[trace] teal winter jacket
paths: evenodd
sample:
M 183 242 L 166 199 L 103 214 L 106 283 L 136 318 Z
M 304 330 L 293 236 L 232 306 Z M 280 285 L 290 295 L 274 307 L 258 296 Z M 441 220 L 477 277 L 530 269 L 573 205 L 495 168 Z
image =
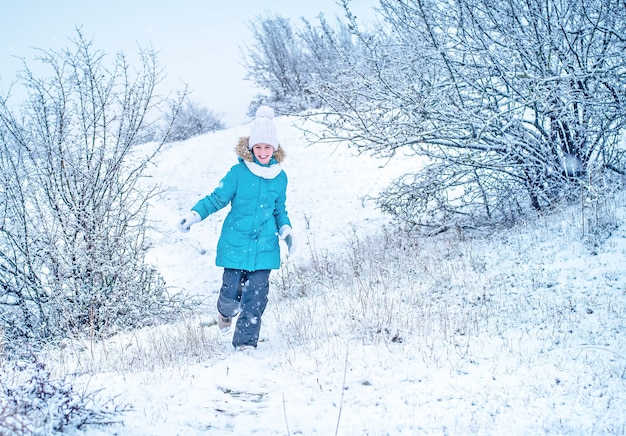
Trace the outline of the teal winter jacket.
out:
M 280 268 L 280 252 L 278 230 L 284 225 L 291 225 L 286 208 L 286 198 L 287 176 L 280 166 L 284 153 L 280 146 L 274 153 L 272 163 L 265 165 L 258 164 L 247 147 L 249 138 L 245 137 L 240 139 L 237 151 L 240 162 L 232 167 L 211 194 L 203 198 L 192 208 L 203 219 L 223 208 L 230 203 L 231 208 L 224 221 L 217 247 L 216 265 L 222 267 L 250 271 L 276 269 Z

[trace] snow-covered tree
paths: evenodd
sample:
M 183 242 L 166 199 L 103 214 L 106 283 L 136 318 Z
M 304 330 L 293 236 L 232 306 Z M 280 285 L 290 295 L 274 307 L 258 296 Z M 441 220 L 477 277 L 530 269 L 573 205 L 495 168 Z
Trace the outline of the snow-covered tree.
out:
M 327 128 L 317 140 L 347 139 L 360 150 L 384 157 L 406 152 L 427 158 L 427 166 L 401 179 L 380 196 L 380 206 L 413 224 L 440 223 L 451 218 L 510 220 L 528 205 L 538 210 L 579 194 L 581 187 L 607 189 L 624 175 L 626 159 L 622 141 L 626 114 L 626 4 L 623 0 L 380 0 L 380 10 L 386 26 L 375 32 L 361 32 L 355 19 L 348 25 L 366 50 L 359 63 L 349 56 L 335 64 L 336 77 L 313 90 L 327 109 L 313 118 Z
M 258 102 L 270 104 L 282 112 L 299 112 L 307 109 L 320 107 L 321 101 L 314 90 L 335 77 L 337 65 L 347 57 L 354 59 L 358 50 L 353 41 L 353 37 L 346 25 L 338 20 L 336 29 L 329 25 L 323 16 L 319 17 L 321 25 L 316 27 L 303 18 L 301 27 L 294 27 L 289 20 L 279 16 L 258 17 L 250 26 L 254 42 L 245 49 L 244 61 L 247 68 L 247 79 L 253 82 L 259 88 L 265 90 L 269 94 L 257 96 Z M 252 115 L 257 107 L 251 107 Z
M 112 66 L 104 66 L 105 54 L 94 49 L 78 29 L 73 49 L 66 49 L 60 52 L 42 51 L 38 60 L 51 74 L 39 79 L 26 64 L 20 78 L 28 93 L 18 115 L 5 97 L 0 100 L 0 330 L 13 339 L 6 346 L 19 347 L 18 338 L 40 341 L 86 331 L 96 335 L 106 335 L 123 328 L 148 324 L 171 316 L 177 309 L 157 271 L 144 261 L 146 251 L 147 205 L 157 188 L 140 184 L 144 170 L 159 149 L 159 144 L 149 151 L 141 152 L 136 147 L 144 142 L 150 119 L 158 120 L 158 107 L 165 102 L 155 96 L 155 87 L 162 76 L 153 51 L 147 50 L 140 52 L 140 68 L 131 67 L 123 54 L 117 55 Z

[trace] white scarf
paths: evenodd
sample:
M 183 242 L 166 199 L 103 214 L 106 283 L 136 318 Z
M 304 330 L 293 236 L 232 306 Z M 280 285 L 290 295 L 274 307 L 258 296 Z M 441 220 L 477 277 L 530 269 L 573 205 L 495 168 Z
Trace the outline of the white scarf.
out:
M 272 179 L 276 177 L 282 170 L 281 165 L 278 163 L 273 164 L 270 166 L 262 166 L 254 162 L 243 160 L 249 170 L 255 175 L 261 177 L 265 179 Z

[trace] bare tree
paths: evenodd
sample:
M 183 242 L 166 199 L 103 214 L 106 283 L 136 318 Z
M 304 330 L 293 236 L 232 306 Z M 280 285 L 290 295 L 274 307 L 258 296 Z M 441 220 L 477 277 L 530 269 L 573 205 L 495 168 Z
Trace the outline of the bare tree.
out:
M 380 9 L 387 26 L 378 32 L 360 32 L 355 20 L 349 25 L 365 50 L 361 63 L 345 57 L 334 79 L 315 89 L 327 110 L 310 117 L 326 127 L 314 140 L 346 140 L 365 152 L 387 157 L 400 151 L 426 157 L 426 167 L 404 177 L 380 195 L 380 205 L 412 224 L 437 223 L 451 219 L 513 219 L 527 204 L 538 210 L 576 194 L 582 185 L 606 188 L 614 185 L 610 175 L 624 175 L 625 168 L 624 148 L 620 148 L 626 116 L 626 5 L 623 0 L 380 0 Z
M 247 79 L 272 92 L 271 99 L 275 101 L 280 101 L 290 96 L 301 96 L 306 78 L 302 76 L 301 52 L 289 20 L 278 16 L 271 16 L 266 18 L 258 17 L 255 22 L 249 23 L 255 42 L 247 50 L 248 55 L 245 59 L 248 70 Z
M 352 39 L 352 35 L 347 26 L 338 20 L 336 29 L 329 25 L 324 16 L 319 15 L 320 26 L 315 26 L 303 18 L 300 28 L 292 26 L 289 20 L 278 16 L 259 17 L 249 25 L 255 42 L 245 49 L 246 55 L 244 59 L 248 71 L 246 79 L 253 81 L 260 89 L 268 90 L 270 95 L 260 95 L 256 98 L 261 102 L 270 104 L 283 112 L 299 112 L 307 109 L 320 107 L 321 101 L 316 94 L 315 89 L 334 78 L 341 63 L 341 57 L 354 59 L 357 51 Z M 257 107 L 251 107 L 252 114 Z
M 134 72 L 122 54 L 117 55 L 111 69 L 104 65 L 104 53 L 92 50 L 92 45 L 78 29 L 74 50 L 42 51 L 38 61 L 51 72 L 48 78 L 37 78 L 25 63 L 22 80 L 29 94 L 18 115 L 12 110 L 6 98 L 0 100 L 0 288 L 0 319 L 6 335 L 34 341 L 45 340 L 85 331 L 104 336 L 123 328 L 141 326 L 172 317 L 177 309 L 175 299 L 167 295 L 163 281 L 155 269 L 145 262 L 147 219 L 147 205 L 158 189 L 141 182 L 144 171 L 160 148 L 159 144 L 147 152 L 138 150 L 137 145 L 143 143 L 150 126 L 149 119 L 158 120 L 158 108 L 164 101 L 156 96 L 155 89 L 162 75 L 153 52 L 148 49 L 140 53 L 141 68 Z

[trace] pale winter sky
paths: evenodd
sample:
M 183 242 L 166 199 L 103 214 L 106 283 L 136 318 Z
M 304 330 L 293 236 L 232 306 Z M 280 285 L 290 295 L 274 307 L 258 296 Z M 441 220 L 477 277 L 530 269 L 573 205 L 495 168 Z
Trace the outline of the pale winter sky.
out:
M 181 88 L 184 81 L 193 92 L 191 99 L 223 115 L 227 125 L 237 125 L 245 120 L 245 112 L 254 93 L 250 83 L 243 80 L 245 74 L 240 49 L 244 43 L 250 43 L 249 23 L 259 16 L 276 14 L 290 19 L 293 25 L 300 25 L 300 16 L 317 23 L 315 19 L 322 11 L 329 19 L 342 14 L 341 8 L 332 0 L 300 1 L 286 0 L 58 0 L 53 2 L 46 0 L 30 0 L 26 1 L 0 0 L 3 20 L 0 29 L 0 95 L 5 95 L 22 64 L 18 58 L 26 59 L 30 68 L 36 65 L 33 60 L 37 53 L 36 49 L 55 50 L 73 46 L 69 40 L 76 36 L 75 29 L 79 25 L 88 39 L 93 39 L 94 47 L 112 55 L 120 51 L 130 57 L 149 44 L 158 52 L 158 59 L 168 76 L 166 83 L 168 87 Z M 377 0 L 352 0 L 351 8 L 359 18 L 372 17 Z

